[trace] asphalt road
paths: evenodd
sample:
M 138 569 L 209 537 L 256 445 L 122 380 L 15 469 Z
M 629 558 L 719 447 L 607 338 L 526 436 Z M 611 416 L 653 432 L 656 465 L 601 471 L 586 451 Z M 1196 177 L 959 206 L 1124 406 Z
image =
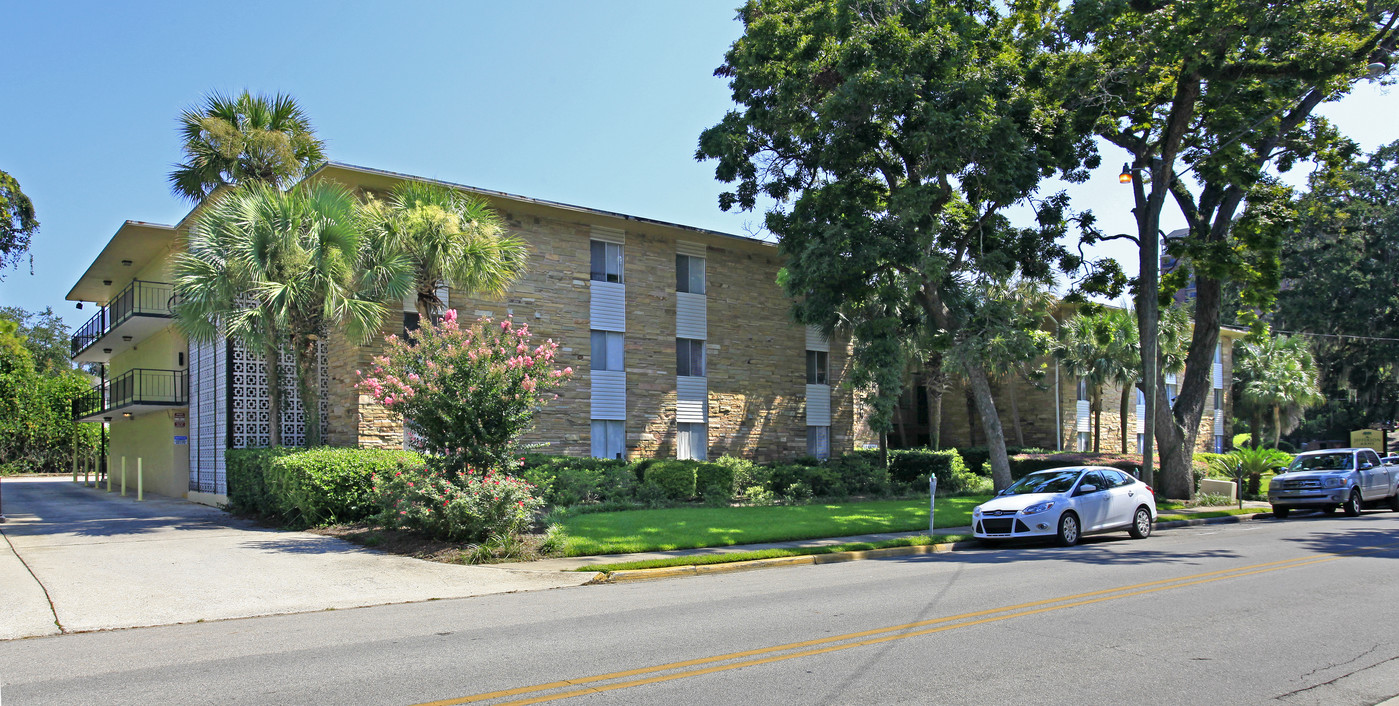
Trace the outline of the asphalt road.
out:
M 1376 704 L 1399 692 L 1399 513 L 1368 512 L 1360 518 L 1317 517 L 1176 529 L 1136 542 L 1117 534 L 1068 549 L 1034 546 L 545 591 L 0 642 L 0 702 L 6 704 L 361 704 L 559 702 L 663 704 L 710 703 L 819 704 L 867 703 L 1092 704 L 1185 703 Z

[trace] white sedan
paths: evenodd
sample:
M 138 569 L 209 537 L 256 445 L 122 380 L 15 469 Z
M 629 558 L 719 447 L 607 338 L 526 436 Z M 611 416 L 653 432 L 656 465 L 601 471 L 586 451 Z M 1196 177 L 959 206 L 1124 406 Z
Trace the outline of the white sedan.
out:
M 1083 535 L 1126 529 L 1133 538 L 1141 539 L 1150 536 L 1157 514 L 1152 487 L 1117 469 L 1102 467 L 1067 467 L 1036 472 L 1026 476 L 999 493 L 995 498 L 973 509 L 974 536 L 983 540 L 1054 537 L 1062 547 L 1076 544 Z

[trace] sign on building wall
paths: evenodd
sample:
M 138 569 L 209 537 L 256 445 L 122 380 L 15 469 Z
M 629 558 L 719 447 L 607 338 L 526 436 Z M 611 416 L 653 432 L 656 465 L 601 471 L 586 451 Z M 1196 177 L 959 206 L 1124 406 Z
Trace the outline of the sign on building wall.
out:
M 1382 436 L 1380 431 L 1371 429 L 1354 430 L 1350 434 L 1350 446 L 1357 448 L 1369 448 L 1374 450 L 1378 453 L 1383 453 L 1382 442 Z

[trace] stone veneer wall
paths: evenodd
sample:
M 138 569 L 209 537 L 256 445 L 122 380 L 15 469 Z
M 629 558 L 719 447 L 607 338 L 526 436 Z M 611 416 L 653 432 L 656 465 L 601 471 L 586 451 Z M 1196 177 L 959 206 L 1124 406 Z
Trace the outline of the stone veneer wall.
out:
M 1017 377 L 1015 391 L 1026 446 L 1056 450 L 1054 367 L 1051 359 L 1044 379 L 1038 386 Z M 954 385 L 944 397 L 941 437 L 943 447 L 986 444 L 979 417 L 974 417 L 974 435 L 969 438 L 968 416 L 969 410 L 963 385 Z M 1100 450 L 1106 453 L 1122 453 L 1120 408 L 1121 390 L 1108 386 L 1102 392 L 1101 435 Z M 1057 441 L 1065 451 L 1075 449 L 1076 377 L 1060 372 L 1059 397 L 1060 424 Z M 1015 445 L 1014 422 L 1005 380 L 992 386 L 1008 445 Z M 1213 451 L 1214 423 L 1213 392 L 1207 397 L 1195 446 L 1197 452 Z M 1221 358 L 1223 365 L 1225 424 L 1229 421 L 1232 404 L 1229 382 L 1232 378 L 1233 355 L 1232 337 L 1220 336 L 1224 344 Z M 1128 409 L 1128 452 L 1136 454 L 1136 407 L 1134 399 Z M 906 397 L 904 408 L 906 414 L 912 415 L 915 408 Z M 1231 436 L 1227 427 L 1223 435 Z
M 502 299 L 468 298 L 453 290 L 449 303 L 465 320 L 512 315 L 517 323 L 528 323 L 536 341 L 551 338 L 560 344 L 558 364 L 574 368 L 573 380 L 537 414 L 535 427 L 522 441 L 543 453 L 589 455 L 591 407 L 589 363 L 590 237 L 592 224 L 626 229 L 623 274 L 626 291 L 627 450 L 629 458 L 674 457 L 676 429 L 675 308 L 676 239 L 706 243 L 708 341 L 706 346 L 709 399 L 709 457 L 730 453 L 766 461 L 805 455 L 805 329 L 790 322 L 789 302 L 775 282 L 780 260 L 775 246 L 653 224 L 594 217 L 585 222 L 575 214 L 500 198 L 493 202 L 512 235 L 525 241 L 530 249 L 529 270 Z M 356 370 L 365 369 L 382 344 L 353 347 L 336 338 L 330 344 L 329 442 L 336 445 L 401 446 L 402 424 L 353 388 Z M 834 455 L 876 439 L 857 418 L 856 395 L 837 386 L 848 360 L 848 344 L 833 344 L 830 359 L 833 386 L 831 446 Z M 400 318 L 392 316 L 385 333 L 401 331 Z

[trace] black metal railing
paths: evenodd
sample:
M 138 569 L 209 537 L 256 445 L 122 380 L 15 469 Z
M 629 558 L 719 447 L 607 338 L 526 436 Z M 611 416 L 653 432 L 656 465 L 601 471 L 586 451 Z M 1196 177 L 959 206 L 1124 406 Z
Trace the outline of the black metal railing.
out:
M 74 420 L 135 405 L 183 406 L 188 404 L 188 379 L 185 370 L 132 369 L 110 380 L 104 385 L 94 386 L 89 392 L 73 400 L 73 410 Z
M 134 280 L 72 335 L 70 357 L 75 357 L 109 332 L 134 316 L 172 317 L 171 307 L 174 302 L 173 284 Z

